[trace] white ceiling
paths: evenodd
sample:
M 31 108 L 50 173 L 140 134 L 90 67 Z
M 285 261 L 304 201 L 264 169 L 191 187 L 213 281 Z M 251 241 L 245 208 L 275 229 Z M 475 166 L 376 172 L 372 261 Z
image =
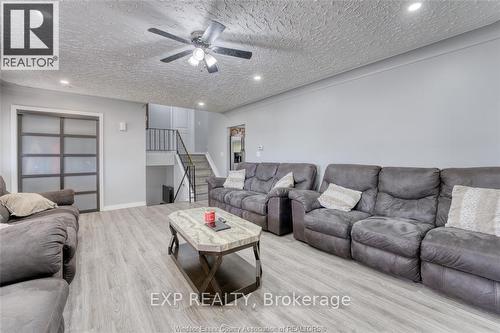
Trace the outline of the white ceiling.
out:
M 409 1 L 281 1 L 277 0 L 255 1 L 182 1 L 61 1 L 60 6 L 60 71 L 5 71 L 1 73 L 3 80 L 21 85 L 136 101 L 195 108 L 198 101 L 205 101 L 205 110 L 222 112 L 382 59 L 396 55 L 500 20 L 500 1 L 426 1 L 418 12 L 407 12 Z M 228 26 L 216 44 L 253 51 L 252 60 L 245 60 L 219 55 L 219 73 L 211 74 L 198 70 L 187 63 L 187 57 L 168 64 L 158 60 L 186 46 L 146 31 L 151 27 L 156 27 L 186 38 L 195 30 L 204 30 L 210 19 L 215 19 Z M 71 81 L 71 87 L 61 86 L 58 81 L 63 78 Z M 259 73 L 263 78 L 261 82 L 254 82 L 252 76 Z

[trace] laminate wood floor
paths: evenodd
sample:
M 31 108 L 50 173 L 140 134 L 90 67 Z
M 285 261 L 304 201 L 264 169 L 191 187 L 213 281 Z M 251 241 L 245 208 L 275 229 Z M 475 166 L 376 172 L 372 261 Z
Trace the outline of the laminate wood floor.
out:
M 151 207 L 142 207 L 81 215 L 76 277 L 70 287 L 70 294 L 64 313 L 67 332 L 187 332 L 203 332 L 233 332 L 247 328 L 247 332 L 266 332 L 278 331 L 289 332 L 310 327 L 323 328 L 317 331 L 329 332 L 500 332 L 500 316 L 480 310 L 439 294 L 419 284 L 398 279 L 363 266 L 357 262 L 345 260 L 320 251 L 294 239 L 291 235 L 280 237 L 264 232 L 261 239 L 261 256 L 263 268 L 263 283 L 261 288 L 250 296 L 247 305 L 240 301 L 236 306 L 208 307 L 189 303 L 190 287 L 166 252 L 170 235 L 167 216 L 172 211 L 194 207 L 201 204 L 176 203 Z M 264 306 L 266 295 L 291 296 L 294 291 L 299 296 L 350 296 L 350 304 L 336 309 L 330 306 L 290 306 L 280 305 Z M 151 293 L 181 292 L 184 298 L 177 306 L 151 306 Z M 240 256 L 253 263 L 253 252 L 245 250 Z

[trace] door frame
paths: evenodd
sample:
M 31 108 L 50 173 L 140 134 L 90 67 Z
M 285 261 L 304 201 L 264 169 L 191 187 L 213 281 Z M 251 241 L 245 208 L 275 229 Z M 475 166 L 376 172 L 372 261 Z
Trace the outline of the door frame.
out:
M 103 149 L 104 145 L 103 126 L 103 113 L 99 113 L 80 111 L 62 109 L 43 107 L 38 107 L 12 104 L 11 107 L 11 181 L 11 193 L 18 193 L 18 160 L 17 156 L 18 152 L 18 133 L 17 114 L 18 110 L 23 110 L 32 112 L 49 113 L 61 115 L 67 115 L 84 116 L 97 117 L 99 120 L 99 136 L 98 134 L 99 154 L 99 206 L 101 211 L 104 206 L 104 166 Z

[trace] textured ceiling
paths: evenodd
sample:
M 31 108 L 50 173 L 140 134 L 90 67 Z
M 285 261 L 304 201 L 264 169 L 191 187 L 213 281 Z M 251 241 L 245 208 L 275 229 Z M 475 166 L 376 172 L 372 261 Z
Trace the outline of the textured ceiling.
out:
M 255 1 L 220 1 L 60 1 L 60 71 L 5 71 L 1 73 L 3 80 L 22 85 L 144 102 L 195 108 L 198 101 L 205 101 L 205 110 L 221 112 L 385 58 L 411 50 L 500 20 L 500 1 L 426 1 L 418 12 L 409 13 L 406 9 L 410 1 L 281 1 L 277 0 Z M 166 65 L 158 60 L 179 49 L 185 49 L 185 45 L 148 32 L 149 27 L 156 27 L 186 38 L 195 30 L 203 30 L 211 19 L 215 19 L 228 26 L 216 44 L 253 51 L 253 59 L 245 60 L 219 55 L 219 73 L 210 74 L 190 66 L 186 57 Z M 71 82 L 71 87 L 62 87 L 59 82 L 63 77 Z M 263 78 L 261 82 L 254 82 L 251 77 L 259 73 Z

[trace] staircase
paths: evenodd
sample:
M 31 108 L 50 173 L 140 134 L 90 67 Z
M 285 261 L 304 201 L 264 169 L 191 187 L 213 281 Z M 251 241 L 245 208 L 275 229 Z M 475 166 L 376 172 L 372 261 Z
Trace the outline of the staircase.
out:
M 208 185 L 206 179 L 207 178 L 214 175 L 214 174 L 206 157 L 204 154 L 189 154 L 191 160 L 195 167 L 195 181 L 196 201 L 203 201 L 208 200 Z M 187 163 L 188 156 L 184 154 L 185 155 L 179 155 L 183 163 Z
M 187 149 L 178 130 L 172 129 L 146 128 L 146 151 L 151 152 L 172 151 L 177 153 L 182 163 L 183 177 L 175 193 L 174 200 L 176 199 L 181 187 L 186 181 L 189 182 L 189 202 L 196 201 L 203 201 L 208 200 L 208 186 L 206 179 L 214 174 L 206 157 L 205 154 L 190 154 Z

